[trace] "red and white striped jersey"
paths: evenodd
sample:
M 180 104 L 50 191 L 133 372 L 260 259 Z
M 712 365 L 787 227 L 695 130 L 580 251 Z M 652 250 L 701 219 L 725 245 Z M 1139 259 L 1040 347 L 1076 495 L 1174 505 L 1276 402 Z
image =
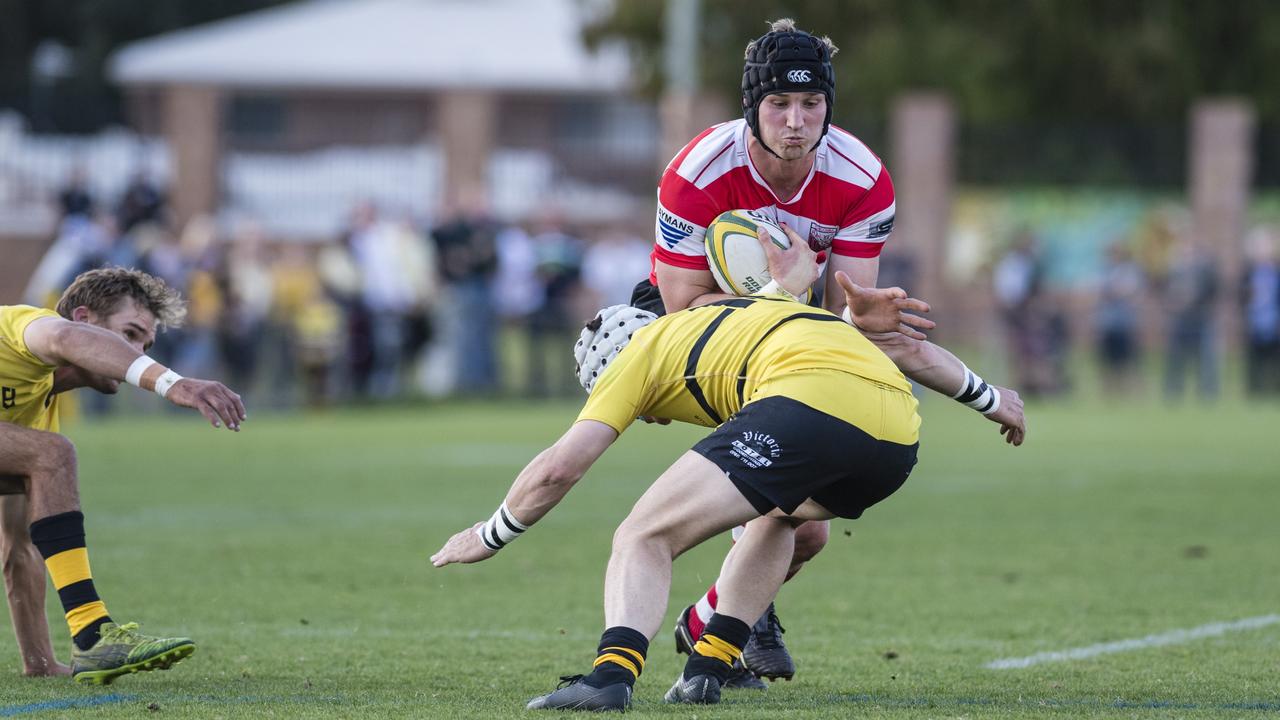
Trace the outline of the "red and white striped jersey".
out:
M 740 209 L 759 210 L 790 226 L 816 250 L 829 249 L 835 254 L 854 257 L 877 257 L 894 224 L 895 199 L 892 181 L 881 160 L 856 137 L 833 125 L 815 150 L 815 164 L 799 190 L 790 198 L 778 198 L 762 178 L 748 155 L 749 128 L 744 118 L 709 127 L 685 146 L 666 168 L 659 186 L 654 248 L 650 260 L 681 268 L 708 269 L 704 246 L 706 227 L 722 212 Z M 651 272 L 650 281 L 657 285 L 656 274 Z

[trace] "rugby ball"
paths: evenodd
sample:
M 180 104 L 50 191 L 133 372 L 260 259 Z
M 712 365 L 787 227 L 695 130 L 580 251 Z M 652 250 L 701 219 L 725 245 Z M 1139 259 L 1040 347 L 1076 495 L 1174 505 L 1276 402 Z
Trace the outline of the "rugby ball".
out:
M 711 272 L 721 290 L 729 294 L 740 296 L 755 294 L 771 281 L 766 254 L 757 238 L 757 228 L 764 227 L 777 247 L 785 250 L 791 243 L 781 227 L 764 213 L 751 210 L 733 210 L 721 214 L 708 226 L 704 240 L 705 250 Z

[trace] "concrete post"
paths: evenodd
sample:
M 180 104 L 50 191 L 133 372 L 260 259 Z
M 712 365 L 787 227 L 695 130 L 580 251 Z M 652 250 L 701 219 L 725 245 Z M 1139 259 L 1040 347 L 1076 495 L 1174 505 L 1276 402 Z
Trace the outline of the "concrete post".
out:
M 477 188 L 488 189 L 489 175 L 489 163 L 495 143 L 498 105 L 496 97 L 491 92 L 458 90 L 444 93 L 439 97 L 438 118 L 439 140 L 444 151 L 444 201 L 449 202 L 458 199 L 458 193 Z
M 163 103 L 163 129 L 168 143 L 173 164 L 170 193 L 172 209 L 179 229 L 194 215 L 213 212 L 217 209 L 220 181 L 221 93 L 214 87 L 187 85 L 174 85 L 165 88 Z
M 895 229 L 890 239 L 892 250 L 908 253 L 913 260 L 917 279 L 910 293 L 931 303 L 931 317 L 953 337 L 964 330 L 951 324 L 964 315 L 954 309 L 944 275 L 954 177 L 955 114 L 951 101 L 944 95 L 936 93 L 908 93 L 896 98 L 891 108 L 891 132 L 892 158 L 889 168 L 895 187 L 897 210 Z
M 1231 347 L 1239 347 L 1241 325 L 1236 309 L 1237 288 L 1244 266 L 1242 247 L 1251 192 L 1255 146 L 1256 115 L 1253 107 L 1248 101 L 1228 99 L 1206 99 L 1196 103 L 1191 109 L 1188 180 L 1193 241 L 1216 261 L 1221 289 L 1218 295 L 1219 340 Z

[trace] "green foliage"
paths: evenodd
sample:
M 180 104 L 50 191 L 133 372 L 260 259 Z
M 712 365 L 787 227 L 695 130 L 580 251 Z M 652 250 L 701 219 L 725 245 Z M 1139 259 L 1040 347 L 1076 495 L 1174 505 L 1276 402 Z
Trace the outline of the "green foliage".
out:
M 115 618 L 143 621 L 143 631 L 188 634 L 200 645 L 195 655 L 171 671 L 126 677 L 107 689 L 78 688 L 68 681 L 21 679 L 7 620 L 0 622 L 0 717 L 33 703 L 103 702 L 90 710 L 38 705 L 33 717 L 140 718 L 151 704 L 166 718 L 306 717 L 509 718 L 563 674 L 586 671 L 601 628 L 601 583 L 613 529 L 654 477 L 703 432 L 696 428 L 638 426 L 629 431 L 557 510 L 496 558 L 481 565 L 432 569 L 426 557 L 453 533 L 489 515 L 522 464 L 558 436 L 577 408 L 496 403 L 253 418 L 240 435 L 214 431 L 188 416 L 74 425 L 95 582 Z M 1032 406 L 1029 444 L 1016 450 L 1002 445 L 994 426 L 949 400 L 926 400 L 921 463 L 903 490 L 856 522 L 835 522 L 827 549 L 783 591 L 779 606 L 800 674 L 760 695 L 733 695 L 718 709 L 667 708 L 659 699 L 681 666 L 666 630 L 656 639 L 636 696 L 641 715 L 698 718 L 1237 717 L 1280 709 L 1275 680 L 1280 626 L 1021 670 L 987 671 L 986 662 L 1275 613 L 1280 579 L 1274 568 L 1280 448 L 1273 440 L 1280 407 Z M 729 541 L 717 538 L 678 560 L 668 621 L 714 578 Z M 65 628 L 51 591 L 48 606 L 56 645 L 66 657 Z
M 842 50 L 837 59 L 838 117 L 862 113 L 882 115 L 891 97 L 907 89 L 938 88 L 953 95 L 965 120 L 981 123 L 1020 121 L 1106 120 L 1160 122 L 1182 118 L 1191 99 L 1201 95 L 1240 95 L 1254 100 L 1264 121 L 1280 119 L 1280 76 L 1262 69 L 1280 66 L 1280 4 L 1264 0 L 1218 3 L 1189 0 L 1143 0 L 1119 3 L 1102 0 L 841 0 L 703 0 L 702 51 L 703 80 L 708 90 L 735 97 L 740 80 L 742 47 L 765 30 L 765 19 L 793 16 L 802 28 L 830 36 Z M 658 88 L 663 3 L 646 0 L 619 0 L 614 13 L 589 31 L 593 39 L 617 38 L 636 48 L 649 89 Z

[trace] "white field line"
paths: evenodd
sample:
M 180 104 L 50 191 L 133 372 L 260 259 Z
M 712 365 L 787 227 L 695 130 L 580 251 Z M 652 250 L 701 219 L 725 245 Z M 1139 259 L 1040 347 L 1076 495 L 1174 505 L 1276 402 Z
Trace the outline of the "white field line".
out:
M 1273 614 L 1230 622 L 1216 622 L 1189 629 L 1179 629 L 1138 638 L 1098 644 L 1072 649 L 1040 653 L 1020 658 L 1004 658 L 987 663 L 984 668 L 997 670 L 1023 668 L 1043 663 L 1086 659 L 1101 655 L 1183 643 L 1204 638 L 1218 636 L 1231 632 L 1256 629 L 1280 623 L 1280 615 Z

